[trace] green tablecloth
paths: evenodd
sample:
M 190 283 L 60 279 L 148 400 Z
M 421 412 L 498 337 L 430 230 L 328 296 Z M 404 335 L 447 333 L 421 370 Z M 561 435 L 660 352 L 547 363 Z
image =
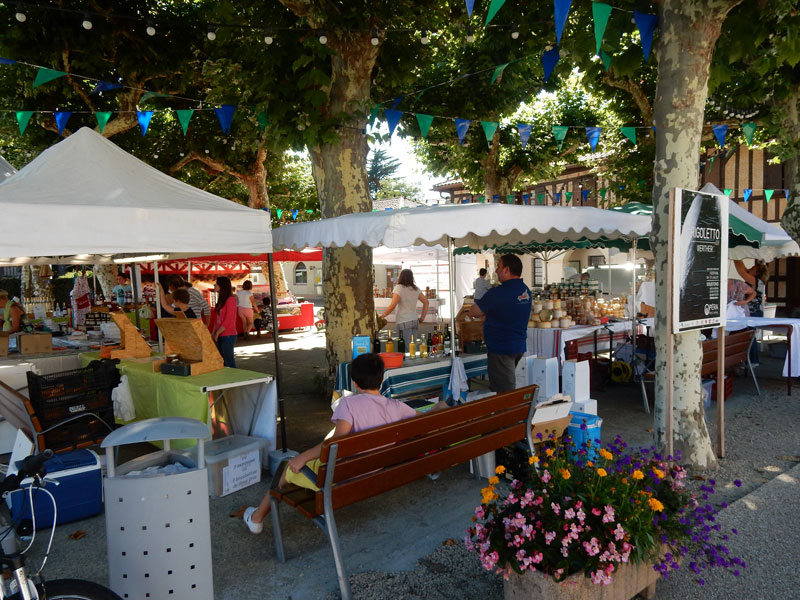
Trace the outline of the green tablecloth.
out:
M 208 422 L 209 403 L 208 392 L 202 390 L 207 387 L 229 385 L 267 377 L 262 373 L 240 369 L 225 368 L 200 375 L 187 377 L 168 375 L 153 371 L 152 363 L 123 360 L 118 366 L 121 373 L 127 376 L 136 414 L 136 421 L 156 417 L 177 416 L 193 418 Z M 99 359 L 99 351 L 80 354 L 83 367 L 93 360 Z M 171 445 L 176 449 L 194 445 L 194 441 L 187 443 L 182 440 Z

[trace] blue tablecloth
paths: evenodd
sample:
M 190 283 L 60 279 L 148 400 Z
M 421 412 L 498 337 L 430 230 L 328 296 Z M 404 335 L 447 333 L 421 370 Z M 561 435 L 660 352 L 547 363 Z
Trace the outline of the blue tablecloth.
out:
M 405 361 L 402 367 L 386 370 L 380 390 L 382 394 L 392 397 L 406 395 L 418 390 L 441 387 L 449 382 L 452 361 L 448 358 L 435 360 L 425 359 L 414 359 Z M 487 374 L 487 358 L 485 354 L 466 355 L 461 354 L 467 378 L 482 376 Z M 336 390 L 353 389 L 350 374 L 350 363 L 340 363 L 337 369 L 336 384 Z

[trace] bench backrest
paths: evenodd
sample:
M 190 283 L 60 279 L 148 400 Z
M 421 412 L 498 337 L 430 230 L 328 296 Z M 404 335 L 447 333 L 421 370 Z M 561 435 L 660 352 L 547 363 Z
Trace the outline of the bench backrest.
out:
M 750 330 L 742 330 L 725 334 L 725 371 L 746 360 L 754 331 Z M 716 375 L 718 362 L 717 357 L 718 339 L 711 339 L 702 343 L 702 348 L 703 352 L 701 370 L 701 376 L 712 375 Z
M 332 488 L 333 509 L 338 508 L 381 493 L 474 458 L 501 447 L 526 438 L 531 415 L 531 405 L 535 406 L 537 386 L 529 386 L 432 413 L 324 442 L 321 453 L 322 466 L 318 473 L 317 486 L 323 489 L 329 469 L 326 463 L 333 463 Z M 316 497 L 317 511 L 323 512 L 321 491 Z

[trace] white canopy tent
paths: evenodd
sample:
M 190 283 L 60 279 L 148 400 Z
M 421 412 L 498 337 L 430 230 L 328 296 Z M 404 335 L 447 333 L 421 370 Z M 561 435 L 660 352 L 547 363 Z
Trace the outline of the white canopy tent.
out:
M 272 252 L 269 213 L 246 207 L 191 186 L 163 173 L 139 160 L 89 128 L 83 128 L 47 150 L 0 185 L 0 215 L 5 226 L 0 242 L 0 259 L 2 264 L 21 264 L 33 262 L 62 263 L 89 263 L 110 262 L 111 257 L 130 255 L 163 255 L 177 257 L 198 254 Z M 49 257 L 37 260 L 25 257 Z

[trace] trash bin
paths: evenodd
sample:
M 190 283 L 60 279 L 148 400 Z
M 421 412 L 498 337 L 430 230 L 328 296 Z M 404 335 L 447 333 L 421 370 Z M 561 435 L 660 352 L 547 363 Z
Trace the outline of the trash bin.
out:
M 196 419 L 170 417 L 144 420 L 122 427 L 106 437 L 102 444 L 107 453 L 107 475 L 104 481 L 106 525 L 109 568 L 109 587 L 124 599 L 157 598 L 161 599 L 214 600 L 213 587 L 207 471 L 204 465 L 204 440 L 208 435 L 207 425 Z M 119 467 L 114 465 L 114 448 L 126 444 L 160 440 L 164 442 L 164 449 L 129 461 Z M 179 453 L 170 451 L 169 439 L 198 438 L 198 462 Z

